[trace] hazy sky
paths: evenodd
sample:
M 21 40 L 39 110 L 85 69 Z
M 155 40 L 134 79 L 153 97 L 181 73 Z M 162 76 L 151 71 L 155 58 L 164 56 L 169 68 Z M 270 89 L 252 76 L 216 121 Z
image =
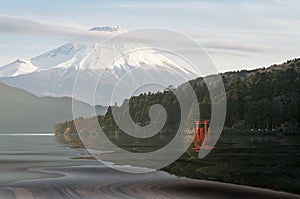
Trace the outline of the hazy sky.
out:
M 80 33 L 93 27 L 107 25 L 120 26 L 128 30 L 147 27 L 167 28 L 178 31 L 192 38 L 205 48 L 220 71 L 224 71 L 265 66 L 275 63 L 280 63 L 288 59 L 299 57 L 300 35 L 300 1 L 296 0 L 273 0 L 255 1 L 229 0 L 225 1 L 219 0 L 181 1 L 177 0 L 152 1 L 137 1 L 119 0 L 111 1 L 89 0 L 11 0 L 1 2 L 0 11 L 0 66 L 4 65 L 19 58 L 28 59 L 59 46 L 73 39 L 74 33 Z

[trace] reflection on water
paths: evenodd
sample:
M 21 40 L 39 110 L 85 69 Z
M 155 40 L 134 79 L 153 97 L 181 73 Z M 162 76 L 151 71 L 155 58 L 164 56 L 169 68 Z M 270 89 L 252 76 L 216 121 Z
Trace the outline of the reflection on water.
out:
M 203 159 L 199 159 L 197 154 L 193 149 L 193 144 L 188 151 L 177 161 L 162 170 L 181 176 L 185 176 L 193 178 L 233 183 L 267 188 L 295 193 L 300 193 L 298 189 L 300 182 L 300 136 L 295 135 L 269 134 L 259 134 L 255 133 L 249 134 L 238 134 L 228 133 L 222 135 L 219 141 L 209 155 Z M 114 148 L 109 148 L 110 145 L 99 147 L 99 141 L 97 136 L 84 137 L 88 140 L 90 146 L 94 145 L 93 152 L 98 159 L 113 162 L 118 158 L 123 158 L 123 153 L 112 153 Z M 161 144 L 167 138 L 160 136 L 150 144 L 144 146 L 137 142 L 128 144 L 128 140 L 120 135 L 114 138 L 119 147 L 128 148 L 132 150 L 144 152 L 144 149 L 153 149 Z M 70 140 L 73 140 L 73 143 L 78 143 L 80 139 L 75 136 L 69 137 L 67 136 L 63 142 L 70 144 Z M 193 140 L 193 135 L 187 135 L 183 141 L 186 145 Z M 128 160 L 129 166 L 135 163 Z M 103 153 L 108 150 L 110 153 Z M 161 143 L 160 139 L 164 140 Z
M 214 148 L 209 155 L 202 159 L 198 158 L 196 153 L 190 150 L 178 161 L 165 168 L 166 171 L 179 175 L 202 179 L 240 184 L 291 192 L 299 194 L 300 177 L 300 136 L 295 135 L 263 134 L 238 134 L 228 133 L 222 135 Z
M 131 139 L 131 138 L 127 136 L 123 136 L 118 133 L 119 134 L 112 135 L 108 135 L 110 140 L 117 146 L 124 149 L 138 153 L 143 153 L 145 152 L 157 150 L 157 149 L 162 147 L 170 141 L 170 136 L 166 135 L 166 136 L 162 135 L 155 137 L 151 138 L 146 142 L 144 142 L 138 139 Z M 55 136 L 55 141 L 56 141 L 60 143 L 65 144 L 72 148 L 85 148 L 85 147 L 81 140 L 83 138 L 88 142 L 91 147 L 92 145 L 94 149 L 99 148 L 106 149 L 106 151 L 111 151 L 108 144 L 105 146 L 99 146 L 99 143 L 102 143 L 103 141 L 100 142 L 100 137 L 95 135 L 90 135 L 79 138 L 80 137 L 75 134 L 67 134 L 63 135 L 59 135 Z M 182 141 L 186 147 L 189 145 L 193 139 L 193 135 L 186 135 Z
M 29 171 L 33 168 L 69 165 L 82 165 L 87 163 L 83 161 L 82 162 L 78 161 L 77 162 L 70 160 L 70 157 L 79 157 L 77 156 L 88 154 L 86 150 L 82 149 L 74 150 L 69 147 L 75 146 L 73 138 L 69 143 L 66 143 L 66 139 L 62 142 L 56 142 L 53 134 L 40 134 L 36 135 L 32 134 L 16 134 L 10 135 L 0 134 L 0 183 L 20 180 L 37 178 L 46 177 L 58 176 L 57 174 L 53 175 L 53 174 L 40 173 Z M 91 161 L 90 164 L 94 164 Z
M 67 135 L 58 135 L 54 137 L 54 140 L 58 143 L 60 143 L 65 145 L 71 148 L 85 148 L 79 137 L 75 134 L 71 135 L 69 134 L 65 134 Z
M 0 157 L 0 178 L 1 182 L 0 191 L 0 198 L 8 199 L 17 197 L 22 198 L 125 198 L 226 198 L 234 197 L 239 198 L 298 198 L 298 196 L 269 191 L 203 181 L 198 181 L 175 177 L 163 172 L 152 172 L 144 174 L 128 174 L 108 168 L 96 161 L 89 159 L 90 155 L 84 148 L 78 136 L 19 136 L 0 136 L 0 146 L 1 150 Z M 275 179 L 272 173 L 278 175 L 289 187 L 293 182 L 295 186 L 299 185 L 299 137 L 295 136 L 277 137 L 270 137 L 235 135 L 228 134 L 223 136 L 211 154 L 202 160 L 193 159 L 192 156 L 198 156 L 192 150 L 187 154 L 170 169 L 171 172 L 178 171 L 185 175 L 189 171 L 193 174 L 194 170 L 185 166 L 188 165 L 197 168 L 195 174 L 201 174 L 204 180 L 207 173 L 211 178 L 219 177 L 222 172 L 229 181 L 239 177 L 247 181 L 247 174 L 258 182 L 263 179 L 269 182 Z M 123 147 L 131 147 L 122 142 L 122 138 L 118 137 L 119 143 L 123 143 Z M 160 142 L 156 140 L 153 144 L 146 146 L 152 148 Z M 91 135 L 90 140 L 97 143 L 97 138 Z M 135 150 L 139 150 L 142 146 L 136 143 Z M 190 136 L 185 139 L 187 143 L 194 137 Z M 261 173 L 265 173 L 265 178 L 261 178 Z M 267 162 L 262 164 L 262 159 Z M 107 150 L 104 148 L 96 150 Z M 287 167 L 282 170 L 282 166 Z
M 84 146 L 88 147 L 89 151 L 93 154 L 95 158 L 104 162 L 109 162 L 121 165 L 129 165 L 137 167 L 141 167 L 156 168 L 158 164 L 160 164 L 161 160 L 172 156 L 180 151 L 183 151 L 180 155 L 189 147 L 193 139 L 192 135 L 188 136 L 184 136 L 182 140 L 170 150 L 166 151 L 167 157 L 159 155 L 160 156 L 151 156 L 151 160 L 143 154 L 154 151 L 165 146 L 165 144 L 169 142 L 172 136 L 166 135 L 162 135 L 153 137 L 146 141 L 146 139 L 131 139 L 127 136 L 123 136 L 122 134 L 114 135 L 106 135 L 110 138 L 107 140 L 102 140 L 103 137 L 95 135 L 87 135 L 79 137 L 75 135 L 70 135 L 66 134 L 57 136 L 57 141 L 71 145 L 74 147 L 83 147 L 81 140 L 84 142 Z M 131 156 L 126 155 L 129 150 L 133 155 Z M 138 157 L 134 154 L 142 154 L 142 155 Z M 117 151 L 116 152 L 116 148 L 122 149 Z

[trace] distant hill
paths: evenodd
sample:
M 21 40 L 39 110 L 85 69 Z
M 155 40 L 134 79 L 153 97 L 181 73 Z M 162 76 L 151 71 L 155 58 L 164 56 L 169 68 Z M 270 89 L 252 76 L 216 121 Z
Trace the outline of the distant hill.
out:
M 54 124 L 64 121 L 69 120 L 73 118 L 72 113 L 72 99 L 68 97 L 62 97 L 58 98 L 52 97 L 38 97 L 26 91 L 16 88 L 8 86 L 2 83 L 0 83 L 0 129 L 0 133 L 25 132 L 48 132 L 53 131 Z M 79 107 L 79 110 L 83 117 L 90 116 L 89 112 L 94 108 L 88 104 L 79 101 L 75 101 L 77 107 Z M 97 109 L 98 114 L 102 114 L 106 111 L 105 107 L 98 106 Z
M 299 62 L 300 64 L 300 60 L 299 58 L 297 59 L 289 60 L 281 64 L 274 64 L 269 67 L 265 68 L 265 67 L 251 70 L 247 70 L 231 71 L 223 73 L 224 78 L 228 81 L 232 81 L 237 79 L 238 78 L 244 79 L 256 73 L 272 72 L 279 71 L 285 71 L 292 68 L 298 68 L 298 71 L 300 67 Z

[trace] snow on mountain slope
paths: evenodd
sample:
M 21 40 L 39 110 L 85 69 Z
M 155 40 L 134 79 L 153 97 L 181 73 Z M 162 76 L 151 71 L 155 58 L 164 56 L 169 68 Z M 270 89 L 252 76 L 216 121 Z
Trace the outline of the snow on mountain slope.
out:
M 69 43 L 31 59 L 28 63 L 32 63 L 30 70 L 33 72 L 27 74 L 2 72 L 0 67 L 1 81 L 9 85 L 22 88 L 40 96 L 50 95 L 53 96 L 72 96 L 74 82 L 78 74 L 80 74 L 79 79 L 81 83 L 80 87 L 80 91 L 74 98 L 94 105 L 94 101 L 87 97 L 96 90 L 94 90 L 100 78 L 102 84 L 99 92 L 95 93 L 96 104 L 107 105 L 112 103 L 109 97 L 117 82 L 125 76 L 127 82 L 122 83 L 122 88 L 117 95 L 116 101 L 119 103 L 130 96 L 127 91 L 132 87 L 133 82 L 143 83 L 147 80 L 160 83 L 165 86 L 172 85 L 176 86 L 196 76 L 187 69 L 179 66 L 157 51 L 139 43 L 116 43 L 104 45 L 100 43 L 78 44 L 80 43 Z M 90 31 L 104 31 L 114 33 L 124 32 L 124 30 L 118 27 L 95 27 Z M 139 92 L 157 91 L 157 88 L 148 88 L 140 89 Z M 7 65 L 5 69 L 14 68 Z M 140 49 L 133 52 L 132 49 Z M 124 54 L 122 52 L 129 52 Z
M 118 26 L 112 26 L 114 27 L 110 26 L 104 26 L 102 27 L 94 27 L 89 30 L 91 31 L 95 31 L 108 32 L 117 33 L 126 32 L 126 30 Z
M 30 60 L 34 65 L 39 67 L 42 68 L 48 68 L 53 67 L 63 62 L 67 61 L 73 57 L 80 49 L 72 44 L 69 43 L 48 52 L 33 58 Z
M 7 77 L 12 77 L 20 75 L 22 75 L 34 72 L 34 71 L 38 70 L 38 67 L 34 66 L 29 60 L 25 60 L 19 59 L 11 63 L 0 68 L 0 78 Z

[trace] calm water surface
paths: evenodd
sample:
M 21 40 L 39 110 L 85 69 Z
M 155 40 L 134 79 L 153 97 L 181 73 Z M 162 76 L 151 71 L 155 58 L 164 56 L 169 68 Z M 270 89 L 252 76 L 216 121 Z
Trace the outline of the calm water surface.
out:
M 72 144 L 67 145 L 67 144 L 57 142 L 53 134 L 41 134 L 37 135 L 31 134 L 16 134 L 10 135 L 2 134 L 0 137 L 0 183 L 2 183 L 27 179 L 49 177 L 58 176 L 56 175 L 30 171 L 36 168 L 58 166 L 76 165 L 95 164 L 94 161 L 78 160 L 72 160 L 71 157 L 77 157 L 88 153 L 83 149 L 74 149 Z
M 143 174 L 130 174 L 121 172 L 101 165 L 98 161 L 87 159 L 90 155 L 86 150 L 78 147 L 78 143 L 68 140 L 63 141 L 50 134 L 46 135 L 0 135 L 0 198 L 10 199 L 11 198 L 47 198 L 51 199 L 60 198 L 165 198 L 232 198 L 233 195 L 236 198 L 271 198 L 299 198 L 298 196 L 285 193 L 234 185 L 181 178 L 176 177 L 163 172 L 155 171 Z M 84 159 L 77 157 L 86 157 Z

